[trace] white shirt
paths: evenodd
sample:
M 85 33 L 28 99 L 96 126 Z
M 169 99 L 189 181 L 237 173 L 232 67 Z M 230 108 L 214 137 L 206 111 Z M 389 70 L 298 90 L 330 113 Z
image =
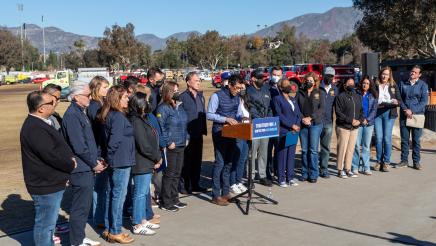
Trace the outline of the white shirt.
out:
M 291 106 L 293 111 L 295 111 L 295 106 L 293 102 L 291 101 L 293 100 L 288 100 L 288 102 L 289 102 Z
M 245 108 L 243 100 L 241 99 L 239 104 L 238 111 L 237 115 L 242 118 L 249 118 L 249 111 Z
M 391 103 L 391 97 L 389 93 L 389 84 L 387 84 L 384 86 L 380 84 L 379 87 L 379 93 L 378 104 L 385 103 Z
M 38 118 L 42 120 L 49 125 L 52 126 L 52 121 L 48 119 L 46 119 L 34 114 L 28 114 L 34 117 Z

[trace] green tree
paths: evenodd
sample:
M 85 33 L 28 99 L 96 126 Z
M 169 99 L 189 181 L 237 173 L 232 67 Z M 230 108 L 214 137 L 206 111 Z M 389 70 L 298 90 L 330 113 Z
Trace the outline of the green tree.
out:
M 403 0 L 389 1 L 367 0 L 353 0 L 354 7 L 361 10 L 363 14 L 362 20 L 356 24 L 356 31 L 357 35 L 362 42 L 373 50 L 381 52 L 384 57 L 400 58 L 427 57 L 436 57 L 436 2 L 433 0 Z
M 228 45 L 224 37 L 221 37 L 217 31 L 208 31 L 203 35 L 191 35 L 188 39 L 186 44 L 188 53 L 188 57 L 191 64 L 205 68 L 207 67 L 214 70 L 220 62 L 223 62 L 224 58 L 228 55 L 229 49 Z

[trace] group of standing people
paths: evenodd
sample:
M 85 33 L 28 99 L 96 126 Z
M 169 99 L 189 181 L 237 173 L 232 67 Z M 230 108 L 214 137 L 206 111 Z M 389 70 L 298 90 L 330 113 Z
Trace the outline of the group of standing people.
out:
M 201 167 L 203 136 L 206 132 L 206 122 L 204 98 L 200 89 L 200 81 L 198 73 L 189 73 L 186 79 L 189 88 L 180 94 L 176 81 L 163 81 L 164 75 L 160 69 L 150 68 L 147 75 L 149 83 L 145 86 L 139 84 L 135 77 L 128 78 L 122 85 L 111 86 L 104 77 L 96 76 L 89 83 L 79 79 L 70 84 L 70 93 L 71 103 L 62 117 L 54 111 L 60 99 L 61 87 L 49 83 L 43 90 L 29 93 L 27 99 L 29 114 L 22 127 L 20 138 L 22 150 L 22 160 L 26 186 L 34 201 L 35 211 L 34 241 L 36 245 L 52 245 L 59 240 L 54 234 L 59 210 L 63 194 L 68 183 L 72 195 L 69 222 L 69 235 L 71 245 L 101 245 L 85 236 L 85 227 L 88 222 L 103 230 L 102 237 L 109 242 L 130 243 L 134 241 L 132 237 L 122 231 L 123 217 L 130 217 L 133 233 L 140 235 L 153 235 L 160 226 L 160 216 L 152 211 L 152 201 L 158 203 L 161 209 L 175 212 L 188 205 L 179 200 L 180 185 L 188 193 L 206 190 L 199 185 Z M 154 196 L 150 192 L 152 182 L 154 186 Z
M 160 226 L 160 216 L 153 212 L 152 203 L 156 202 L 162 210 L 176 212 L 188 205 L 179 200 L 179 193 L 206 192 L 200 184 L 203 144 L 203 138 L 207 133 L 206 120 L 212 121 L 212 136 L 215 158 L 212 174 L 212 204 L 227 206 L 232 194 L 240 194 L 248 189 L 243 183 L 244 172 L 251 172 L 261 185 L 272 186 L 275 176 L 280 187 L 297 186 L 294 169 L 297 142 L 289 143 L 288 138 L 300 138 L 302 167 L 299 181 L 315 183 L 319 177 L 330 178 L 329 163 L 334 114 L 336 118 L 337 154 L 336 169 L 338 177 L 345 178 L 372 174 L 369 162 L 371 141 L 375 128 L 376 162 L 374 170 L 387 172 L 391 164 L 392 132 L 399 107 L 401 138 L 401 161 L 396 167 L 408 166 L 409 140 L 411 133 L 413 149 L 412 156 L 413 168 L 420 169 L 420 139 L 423 129 L 408 126 L 407 119 L 424 114 L 428 98 L 428 86 L 420 78 L 421 68 L 417 65 L 411 70 L 409 80 L 395 83 L 390 67 L 382 68 L 376 82 L 365 76 L 357 84 L 352 77 L 338 84 L 334 79 L 336 71 L 330 66 L 324 70 L 322 82 L 314 72 L 307 73 L 300 84 L 287 80 L 281 67 L 272 67 L 271 80 L 265 81 L 262 71 L 254 71 L 248 81 L 237 75 L 226 74 L 223 80 L 224 88 L 212 94 L 206 108 L 199 75 L 194 71 L 186 75 L 187 90 L 180 92 L 176 81 L 164 80 L 163 71 L 151 67 L 147 74 L 148 84 L 143 87 L 135 77 L 128 78 L 122 85 L 111 86 L 105 78 L 97 76 L 89 83 L 77 79 L 71 86 L 71 104 L 62 117 L 54 111 L 60 99 L 61 87 L 51 84 L 41 91 L 30 92 L 27 97 L 28 116 L 23 124 L 20 135 L 23 169 L 26 186 L 35 204 L 34 240 L 36 245 L 52 245 L 58 212 L 67 182 L 72 192 L 69 229 L 71 245 L 100 245 L 85 236 L 85 227 L 88 222 L 103 229 L 102 237 L 110 242 L 131 243 L 134 238 L 121 230 L 123 217 L 130 217 L 133 234 L 153 235 Z M 248 141 L 221 136 L 225 124 L 231 125 L 276 115 L 280 120 L 279 137 Z M 246 170 L 246 160 L 252 162 L 253 170 Z M 155 193 L 150 192 L 152 183 Z

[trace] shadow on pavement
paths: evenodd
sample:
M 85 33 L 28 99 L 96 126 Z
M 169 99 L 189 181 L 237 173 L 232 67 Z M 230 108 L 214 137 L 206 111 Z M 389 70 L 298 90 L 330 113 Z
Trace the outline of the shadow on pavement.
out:
M 372 234 L 363 232 L 356 231 L 327 224 L 296 217 L 286 215 L 268 211 L 260 209 L 257 209 L 257 211 L 268 214 L 289 219 L 321 226 L 333 229 L 351 233 L 363 236 L 370 237 L 391 242 L 392 243 L 399 243 L 409 245 L 436 246 L 436 244 L 431 242 L 418 240 L 413 237 L 406 235 L 401 234 L 392 232 L 387 233 L 396 237 L 390 238 Z

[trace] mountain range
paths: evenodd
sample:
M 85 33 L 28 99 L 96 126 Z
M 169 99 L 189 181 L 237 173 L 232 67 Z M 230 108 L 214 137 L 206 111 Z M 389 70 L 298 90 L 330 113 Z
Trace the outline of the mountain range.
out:
M 269 36 L 273 36 L 285 25 L 295 26 L 297 34 L 301 33 L 311 39 L 326 39 L 333 41 L 340 39 L 346 35 L 352 33 L 355 25 L 362 17 L 362 13 L 352 7 L 335 7 L 323 13 L 312 13 L 306 14 L 274 24 L 268 27 L 261 29 L 254 33 L 248 35 L 257 35 L 262 37 Z M 65 31 L 56 27 L 45 27 L 46 52 L 52 51 L 61 53 L 70 51 L 75 41 L 81 39 L 85 41 L 87 50 L 98 46 L 98 40 L 102 37 L 96 37 L 77 34 Z M 164 38 L 161 38 L 153 34 L 140 34 L 136 36 L 138 40 L 151 46 L 152 50 L 163 49 L 167 40 L 173 37 L 181 41 L 185 41 L 191 33 L 202 34 L 196 31 L 182 32 L 176 33 Z M 36 47 L 42 52 L 43 48 L 42 28 L 34 24 L 26 24 L 26 38 Z M 7 29 L 13 33 L 19 35 L 20 33 L 20 27 L 4 27 L 0 26 L 0 28 Z

